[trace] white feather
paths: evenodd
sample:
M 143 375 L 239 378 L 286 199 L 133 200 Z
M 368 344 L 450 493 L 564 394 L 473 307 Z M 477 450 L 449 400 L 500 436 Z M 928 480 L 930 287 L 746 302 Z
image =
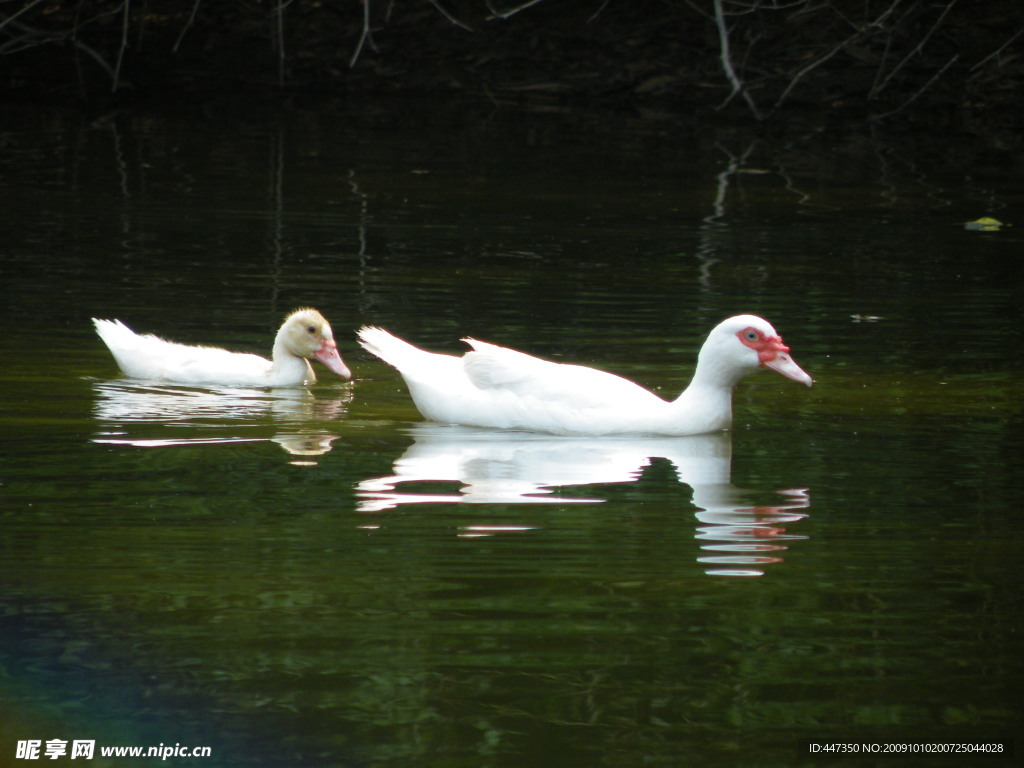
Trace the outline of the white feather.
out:
M 315 375 L 307 359 L 316 358 L 345 379 L 351 375 L 338 354 L 330 326 L 320 313 L 310 308 L 293 312 L 282 325 L 275 339 L 272 361 L 253 354 L 234 352 L 215 347 L 179 344 L 150 334 L 137 334 L 119 320 L 92 319 L 97 333 L 109 349 L 122 372 L 133 378 L 168 381 L 190 384 L 211 384 L 235 386 L 290 386 L 315 382 Z
M 419 410 L 429 420 L 473 426 L 507 428 L 562 434 L 639 434 L 692 435 L 720 430 L 730 425 L 732 388 L 742 377 L 768 366 L 808 386 L 812 380 L 783 352 L 785 348 L 769 323 L 752 315 L 741 315 L 722 322 L 712 331 L 701 350 L 692 383 L 675 401 L 669 402 L 633 382 L 616 375 L 583 366 L 556 363 L 475 339 L 463 339 L 473 349 L 461 358 L 424 351 L 377 327 L 363 327 L 357 335 L 365 348 L 400 371 Z M 744 332 L 755 332 L 759 343 L 772 349 L 769 363 L 759 356 L 758 350 L 740 337 Z

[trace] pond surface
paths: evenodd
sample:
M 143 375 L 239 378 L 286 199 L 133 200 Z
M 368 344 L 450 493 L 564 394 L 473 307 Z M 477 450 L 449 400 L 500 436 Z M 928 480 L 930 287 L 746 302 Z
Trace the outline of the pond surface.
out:
M 1010 742 L 1021 724 L 1024 427 L 1020 317 L 1024 183 L 1019 158 L 950 140 L 809 131 L 758 139 L 738 128 L 572 112 L 407 104 L 368 109 L 211 107 L 186 115 L 115 113 L 98 117 L 9 110 L 0 153 L 2 316 L 0 387 L 1 764 L 13 760 L 19 740 L 96 740 L 98 766 L 100 745 L 209 745 L 211 757 L 165 763 L 235 766 L 516 767 L 812 765 L 809 742 Z M 466 335 L 621 373 L 671 398 L 687 384 L 701 340 L 720 319 L 745 311 L 767 316 L 817 383 L 810 390 L 771 374 L 739 384 L 732 432 L 682 439 L 568 439 L 422 423 L 396 373 L 356 347 L 353 329 L 375 323 L 433 350 L 456 352 Z M 270 391 L 190 387 L 122 378 L 88 318 L 118 318 L 139 331 L 266 354 L 282 316 L 306 304 L 328 316 L 355 381 L 345 384 L 321 366 L 314 388 Z M 964 228 L 981 215 L 1017 224 L 994 232 Z M 969 765 L 972 759 L 931 756 L 923 765 Z M 843 765 L 894 765 L 900 761 L 856 756 Z

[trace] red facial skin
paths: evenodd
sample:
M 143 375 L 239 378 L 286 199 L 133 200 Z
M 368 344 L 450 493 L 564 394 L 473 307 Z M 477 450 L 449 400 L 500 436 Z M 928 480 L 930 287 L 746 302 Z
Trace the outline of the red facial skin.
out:
M 741 343 L 752 349 L 757 353 L 760 366 L 777 372 L 786 377 L 809 386 L 813 386 L 813 379 L 795 363 L 789 355 L 789 347 L 785 345 L 780 336 L 768 336 L 753 326 L 744 329 L 736 334 Z
M 748 327 L 736 334 L 738 339 L 745 345 L 756 351 L 762 366 L 776 359 L 779 353 L 789 353 L 789 347 L 785 345 L 780 336 L 766 336 L 760 331 L 752 327 Z

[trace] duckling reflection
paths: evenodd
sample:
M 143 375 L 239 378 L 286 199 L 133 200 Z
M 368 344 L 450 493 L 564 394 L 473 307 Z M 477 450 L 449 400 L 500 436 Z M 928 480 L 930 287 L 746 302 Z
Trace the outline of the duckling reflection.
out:
M 266 390 L 231 387 L 196 387 L 124 380 L 113 380 L 94 383 L 96 398 L 93 413 L 100 426 L 94 443 L 126 444 L 142 447 L 159 447 L 234 442 L 256 442 L 271 440 L 291 455 L 309 457 L 329 452 L 337 436 L 326 430 L 309 427 L 311 422 L 327 422 L 343 417 L 354 394 L 350 387 L 334 390 L 331 397 L 319 397 L 305 388 L 285 388 Z M 269 420 L 278 432 L 269 438 L 255 435 Z M 160 433 L 154 434 L 153 425 L 160 425 Z
M 771 506 L 750 505 L 752 494 L 731 484 L 731 435 L 724 433 L 674 438 L 606 438 L 566 437 L 421 423 L 408 430 L 415 442 L 393 464 L 394 474 L 357 483 L 358 511 L 373 514 L 408 504 L 427 503 L 509 504 L 514 503 L 547 504 L 599 503 L 606 500 L 596 495 L 586 498 L 559 495 L 558 489 L 590 485 L 596 494 L 602 484 L 637 482 L 653 459 L 666 459 L 674 465 L 678 481 L 691 487 L 698 525 L 696 536 L 704 553 L 698 559 L 709 575 L 746 576 L 761 575 L 763 566 L 781 561 L 789 542 L 807 537 L 787 532 L 787 526 L 802 521 L 811 502 L 805 489 L 777 491 L 781 503 Z M 457 493 L 421 493 L 424 484 L 453 484 L 461 484 Z M 461 535 L 484 535 L 497 532 L 466 525 Z M 403 491 L 402 485 L 416 483 L 417 492 Z M 509 530 L 529 530 L 517 525 Z

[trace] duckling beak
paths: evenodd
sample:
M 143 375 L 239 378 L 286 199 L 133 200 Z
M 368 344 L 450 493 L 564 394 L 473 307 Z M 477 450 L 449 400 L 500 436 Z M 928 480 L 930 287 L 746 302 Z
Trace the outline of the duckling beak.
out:
M 315 357 L 332 371 L 345 379 L 351 379 L 352 374 L 343 361 L 338 351 L 336 343 L 333 339 L 325 339 L 321 348 L 314 353 Z

